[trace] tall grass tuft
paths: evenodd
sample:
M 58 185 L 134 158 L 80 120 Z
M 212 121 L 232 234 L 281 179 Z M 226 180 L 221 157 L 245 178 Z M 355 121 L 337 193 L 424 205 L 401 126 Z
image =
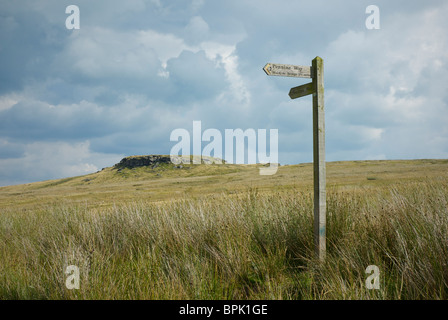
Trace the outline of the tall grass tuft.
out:
M 313 244 L 313 194 L 294 191 L 263 193 L 251 188 L 245 193 L 159 204 L 142 202 L 125 204 L 105 209 L 94 209 L 79 205 L 57 205 L 25 211 L 3 209 L 0 215 L 0 299 L 444 299 L 448 298 L 448 188 L 446 181 L 399 184 L 384 191 L 353 190 L 349 192 L 329 191 L 327 199 L 327 258 L 324 264 L 315 260 Z M 366 267 L 374 264 L 380 268 L 380 290 L 369 290 L 366 286 Z M 71 264 L 80 269 L 80 289 L 70 290 L 66 286 L 66 268 Z

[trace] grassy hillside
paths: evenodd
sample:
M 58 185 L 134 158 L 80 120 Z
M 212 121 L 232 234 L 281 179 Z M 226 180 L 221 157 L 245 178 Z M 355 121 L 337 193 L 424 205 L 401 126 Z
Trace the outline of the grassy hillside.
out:
M 115 167 L 106 168 L 99 172 L 81 176 L 6 187 L 0 187 L 0 206 L 2 210 L 14 208 L 33 208 L 55 203 L 81 203 L 90 207 L 106 207 L 125 202 L 144 201 L 157 202 L 185 198 L 207 197 L 209 195 L 233 194 L 246 191 L 250 188 L 255 188 L 260 192 L 267 192 L 296 189 L 304 191 L 312 190 L 313 178 L 312 163 L 294 165 L 280 166 L 276 174 L 269 176 L 259 176 L 260 165 L 243 165 L 221 164 L 200 165 L 184 164 L 180 170 L 171 164 L 163 164 L 153 169 L 145 167 L 119 169 Z M 438 178 L 447 178 L 448 160 L 398 160 L 394 161 L 352 161 L 327 163 L 327 189 L 352 190 L 381 189 L 387 186 L 413 181 L 415 182 Z
M 258 165 L 185 165 L 179 169 L 167 164 L 153 169 L 146 167 L 130 169 L 107 168 L 91 175 L 0 188 L 0 299 L 328 299 L 448 299 L 448 160 L 414 160 L 410 161 L 370 161 L 332 162 L 327 164 L 327 260 L 323 265 L 314 260 L 313 243 L 312 164 L 281 166 L 274 176 L 259 176 Z M 68 290 L 65 285 L 67 275 L 63 272 L 69 264 L 80 267 L 80 290 Z M 365 269 L 369 264 L 380 267 L 380 290 L 368 290 L 365 284 L 366 276 Z

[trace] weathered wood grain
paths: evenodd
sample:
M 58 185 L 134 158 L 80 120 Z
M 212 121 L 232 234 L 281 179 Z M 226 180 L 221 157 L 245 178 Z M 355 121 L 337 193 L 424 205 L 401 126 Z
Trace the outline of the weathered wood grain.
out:
M 317 57 L 312 61 L 314 94 L 313 95 L 313 145 L 314 183 L 314 220 L 315 246 L 316 254 L 320 261 L 324 261 L 326 254 L 326 177 L 325 154 L 325 126 L 324 103 L 324 82 L 323 59 Z
M 312 82 L 307 84 L 295 87 L 290 89 L 289 95 L 291 99 L 295 99 L 301 97 L 314 93 L 314 86 Z
M 282 64 L 267 63 L 263 69 L 267 75 L 274 76 L 298 77 L 303 78 L 311 78 L 311 67 L 307 66 L 302 66 Z

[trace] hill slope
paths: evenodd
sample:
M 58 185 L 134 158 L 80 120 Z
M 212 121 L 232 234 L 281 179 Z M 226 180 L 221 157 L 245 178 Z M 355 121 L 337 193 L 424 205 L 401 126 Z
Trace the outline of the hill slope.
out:
M 125 159 L 132 159 L 150 156 L 127 157 L 116 165 L 87 175 L 0 188 L 0 208 L 29 208 L 62 202 L 73 203 L 82 203 L 89 206 L 100 207 L 131 201 L 165 201 L 187 197 L 205 197 L 217 194 L 235 194 L 253 187 L 262 192 L 270 192 L 291 189 L 306 190 L 311 191 L 313 182 L 312 163 L 280 166 L 276 174 L 269 176 L 259 176 L 259 168 L 263 165 L 207 164 L 188 164 L 174 165 L 165 161 L 158 162 L 154 165 L 130 166 L 123 165 Z M 380 188 L 405 181 L 420 181 L 430 179 L 448 179 L 448 160 L 388 160 L 386 161 L 348 161 L 327 163 L 327 188 L 353 189 L 359 187 L 363 190 Z
M 134 159 L 127 165 L 118 165 L 90 175 L 0 188 L 0 299 L 222 299 L 264 300 L 331 299 L 448 299 L 448 263 L 446 257 L 448 250 L 448 160 L 441 160 L 332 162 L 327 164 L 327 257 L 324 264 L 314 260 L 312 164 L 282 166 L 274 176 L 259 176 L 257 165 L 194 165 L 183 167 L 166 163 L 136 166 Z M 376 265 L 381 273 L 379 290 L 369 290 L 366 286 L 366 266 Z M 70 290 L 66 285 L 67 266 L 77 266 L 79 270 L 80 290 Z

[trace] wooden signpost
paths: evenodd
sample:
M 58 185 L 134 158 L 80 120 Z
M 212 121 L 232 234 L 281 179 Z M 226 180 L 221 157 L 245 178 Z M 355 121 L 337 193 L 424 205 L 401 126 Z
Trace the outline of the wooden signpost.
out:
M 311 78 L 311 68 L 308 66 L 301 66 L 289 65 L 281 64 L 267 63 L 263 69 L 266 73 L 268 75 L 279 76 L 296 77 L 307 78 Z
M 294 99 L 308 95 L 313 93 L 313 153 L 314 175 L 314 224 L 315 246 L 316 255 L 320 261 L 324 261 L 326 253 L 326 179 L 325 156 L 325 130 L 324 107 L 323 59 L 317 56 L 312 62 L 312 67 L 267 63 L 263 69 L 267 75 L 274 76 L 284 76 L 291 77 L 312 78 L 312 82 L 307 84 L 291 88 L 289 95 L 291 99 Z
M 290 89 L 289 95 L 291 99 L 293 99 L 301 97 L 314 93 L 314 85 L 312 82 L 307 84 L 296 87 Z

